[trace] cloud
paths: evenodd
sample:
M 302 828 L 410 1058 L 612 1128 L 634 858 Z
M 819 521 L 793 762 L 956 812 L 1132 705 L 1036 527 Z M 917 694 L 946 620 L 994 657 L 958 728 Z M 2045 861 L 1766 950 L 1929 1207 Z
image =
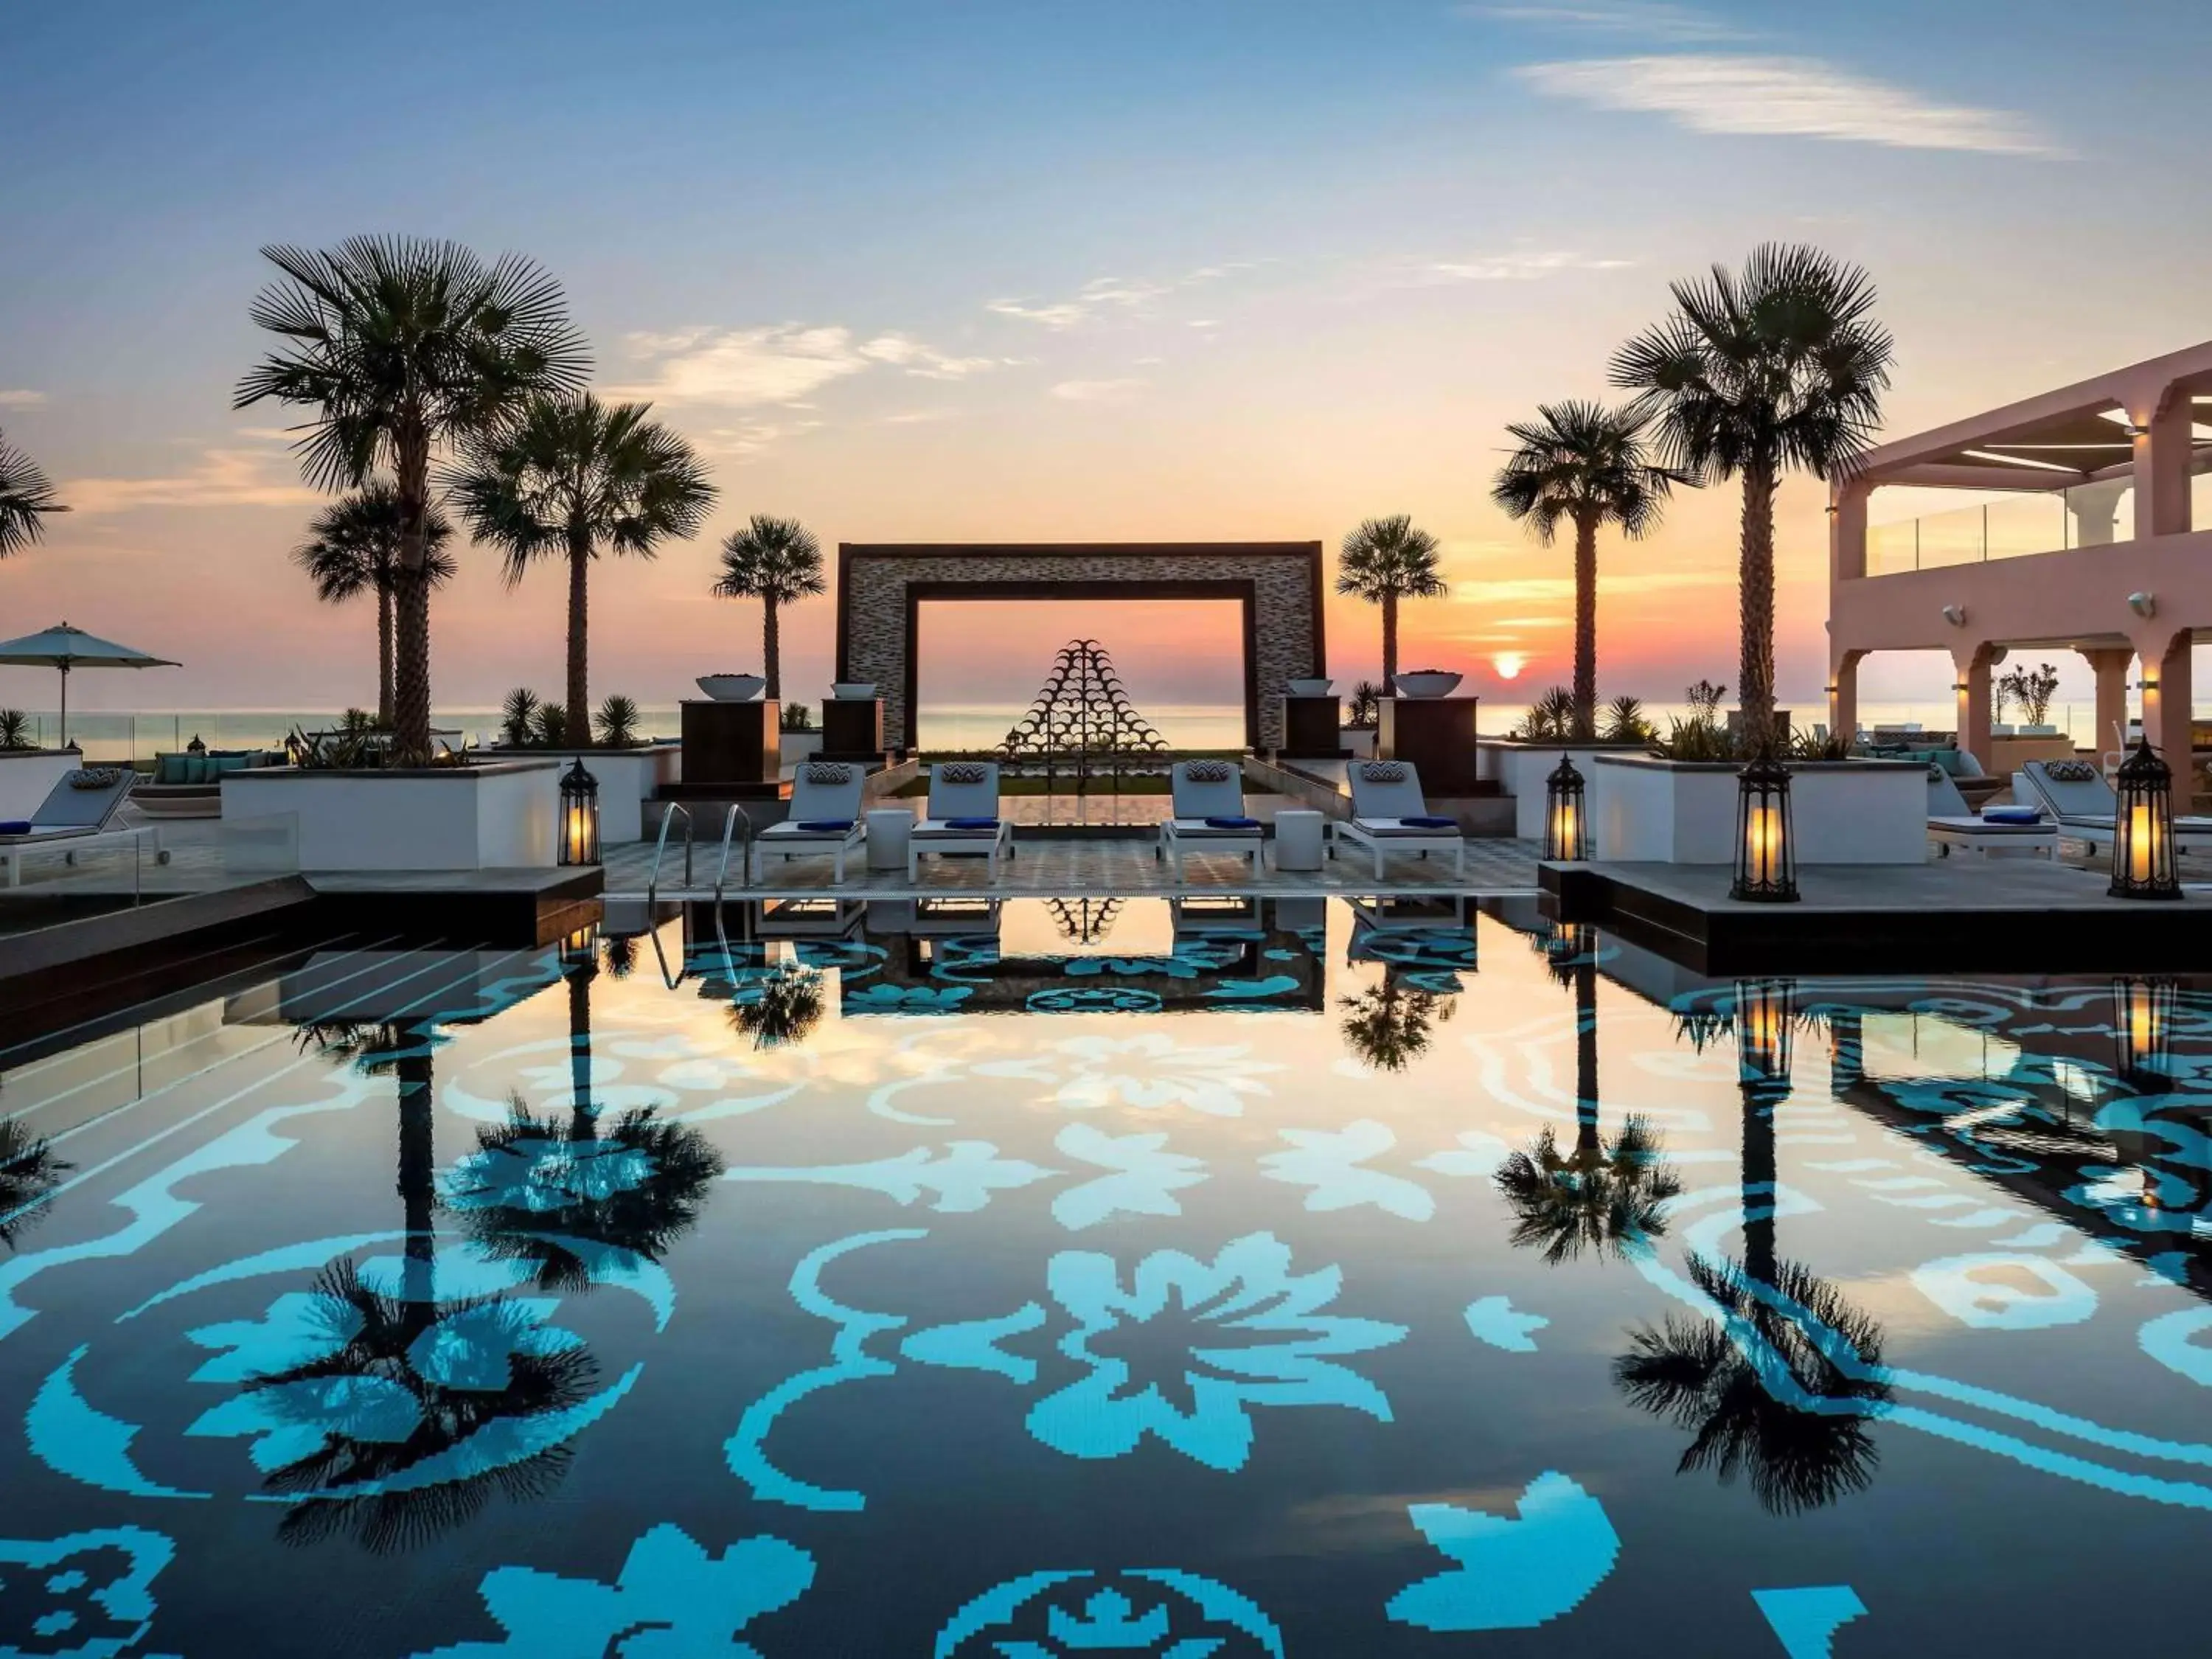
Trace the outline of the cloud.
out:
M 822 428 L 823 422 L 815 418 L 793 421 L 758 420 L 742 422 L 735 425 L 709 428 L 698 447 L 707 454 L 743 460 L 756 455 L 778 442 Z
M 47 402 L 47 394 L 42 391 L 27 388 L 0 388 L 0 408 L 30 408 L 42 405 Z
M 952 410 L 944 407 L 930 407 L 894 413 L 882 417 L 882 423 L 894 425 L 912 425 L 937 422 L 951 418 L 953 413 Z
M 1612 0 L 1611 3 L 1566 4 L 1473 5 L 1462 8 L 1464 15 L 1502 21 L 1553 27 L 1562 31 L 1604 35 L 1629 35 L 1683 44 L 1711 43 L 1747 40 L 1753 37 L 1735 25 L 1687 7 L 1640 0 Z
M 1054 331 L 1064 331 L 1101 315 L 1118 312 L 1133 314 L 1146 313 L 1159 301 L 1181 289 L 1207 283 L 1255 267 L 1256 261 L 1232 261 L 1200 266 L 1165 282 L 1103 276 L 1086 283 L 1070 299 L 1037 304 L 1024 299 L 1000 299 L 988 302 L 986 308 L 994 313 L 1032 323 Z
M 610 390 L 610 394 L 672 404 L 701 404 L 737 409 L 796 405 L 826 386 L 879 367 L 896 368 L 914 377 L 945 380 L 962 379 L 998 366 L 1001 359 L 949 355 L 906 334 L 885 331 L 861 341 L 847 326 L 787 325 L 744 329 L 696 329 L 665 334 L 635 333 L 627 337 L 634 356 L 652 364 L 652 379 Z
M 1458 580 L 1452 583 L 1450 599 L 1456 603 L 1526 605 L 1571 598 L 1575 587 L 1571 576 Z M 1615 595 L 1733 586 L 1736 572 L 1730 570 L 1639 572 L 1600 577 L 1601 592 Z
M 1146 379 L 1131 377 L 1116 379 L 1068 380 L 1056 384 L 1050 388 L 1050 395 L 1056 398 L 1078 403 L 1126 403 L 1150 384 Z
M 1439 286 L 1473 283 L 1532 281 L 1567 271 L 1595 271 L 1629 268 L 1638 263 L 1632 259 L 1591 256 L 1571 250 L 1522 251 L 1454 260 L 1407 261 L 1393 268 L 1392 279 L 1398 286 Z
M 326 497 L 291 475 L 289 459 L 258 449 L 205 449 L 197 467 L 175 476 L 146 478 L 81 478 L 60 485 L 58 494 L 78 515 L 128 512 L 148 507 L 294 507 L 325 502 Z
M 1679 54 L 1535 64 L 1511 72 L 1541 94 L 1611 109 L 1662 113 L 1695 132 L 1733 135 L 1799 136 L 1901 148 L 2027 155 L 2061 155 L 2021 117 L 2003 111 L 1927 102 L 1911 92 L 1836 69 L 1819 59 L 1718 54 Z

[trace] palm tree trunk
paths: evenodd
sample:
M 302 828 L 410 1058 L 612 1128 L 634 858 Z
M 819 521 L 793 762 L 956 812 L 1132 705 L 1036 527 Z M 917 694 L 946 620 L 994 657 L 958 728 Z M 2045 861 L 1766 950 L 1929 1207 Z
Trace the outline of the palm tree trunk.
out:
M 766 698 L 772 701 L 779 699 L 781 694 L 780 666 L 780 624 L 776 599 L 771 596 L 763 596 L 763 646 Z
M 1744 475 L 1740 568 L 1740 698 L 1746 746 L 1753 752 L 1762 751 L 1779 738 L 1774 726 L 1774 571 L 1773 551 L 1775 476 L 1772 462 L 1759 459 L 1747 466 Z
M 396 599 L 396 630 L 392 759 L 402 766 L 428 764 L 431 757 L 430 717 L 430 653 L 427 565 L 429 448 L 428 435 L 417 431 L 403 437 L 395 469 L 402 523 Z
M 1596 601 L 1595 516 L 1585 514 L 1576 517 L 1575 574 L 1575 630 L 1572 694 L 1576 736 L 1585 738 L 1594 737 L 1595 730 L 1596 675 L 1595 657 Z
M 1397 696 L 1395 685 L 1398 660 L 1397 594 L 1386 591 L 1382 599 L 1382 685 L 1384 696 Z
M 588 745 L 591 733 L 587 684 L 588 618 L 587 575 L 591 552 L 588 534 L 572 526 L 569 538 L 568 556 L 569 570 L 568 629 L 566 738 L 571 744 Z
M 595 1136 L 598 1109 L 590 1097 L 592 1063 L 590 984 L 596 973 L 596 968 L 572 969 L 568 976 L 568 993 L 572 1090 L 571 1139 L 587 1139 Z
M 1578 1157 L 1594 1164 L 1600 1152 L 1600 1104 L 1598 1091 L 1597 1024 L 1595 1002 L 1596 973 L 1594 956 L 1588 951 L 1574 969 L 1577 1016 L 1577 1101 Z
M 434 1297 L 434 1097 L 433 1068 L 427 1033 L 407 1032 L 403 1039 L 422 1051 L 404 1055 L 394 1062 L 398 1085 L 398 1172 L 397 1189 L 401 1198 L 406 1234 L 403 1272 L 404 1293 L 413 1307 L 428 1310 Z
M 389 732 L 394 718 L 394 595 L 392 581 L 388 579 L 378 581 L 376 591 L 378 611 L 379 659 L 378 725 Z

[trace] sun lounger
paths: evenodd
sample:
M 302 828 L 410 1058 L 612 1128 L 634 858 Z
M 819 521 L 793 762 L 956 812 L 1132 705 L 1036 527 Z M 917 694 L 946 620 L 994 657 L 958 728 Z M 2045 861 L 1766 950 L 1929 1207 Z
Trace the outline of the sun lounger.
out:
M 908 842 L 908 870 L 909 883 L 918 879 L 920 860 L 924 856 L 982 856 L 988 860 L 990 879 L 996 882 L 1000 856 L 1012 857 L 1012 826 L 999 817 L 999 768 L 994 762 L 957 762 L 936 763 L 931 769 L 927 816 L 917 821 Z
M 1249 855 L 1255 877 L 1261 872 L 1265 836 L 1260 823 L 1243 811 L 1242 767 L 1230 760 L 1204 759 L 1175 763 L 1170 771 L 1171 817 L 1162 823 L 1156 857 L 1166 859 L 1178 884 L 1182 880 L 1182 856 L 1188 850 Z
M 778 853 L 787 862 L 792 857 L 827 854 L 834 859 L 834 879 L 840 884 L 844 881 L 847 857 L 865 840 L 865 824 L 861 811 L 865 772 L 860 764 L 818 761 L 801 763 L 794 774 L 788 814 L 784 821 L 764 829 L 753 841 L 754 862 L 764 872 L 766 856 Z M 756 879 L 755 871 L 748 869 L 747 880 Z
M 1994 808 L 1978 815 L 1971 810 L 1951 775 L 1933 763 L 1928 768 L 1928 835 L 1943 857 L 1957 847 L 1985 854 L 2025 852 L 2055 857 L 2058 841 L 2058 826 L 2035 807 Z
M 2027 761 L 2014 776 L 2026 781 L 2033 796 L 2053 820 L 2061 836 L 2086 842 L 2096 848 L 2110 848 L 2114 838 L 2118 797 L 2099 767 L 2087 761 Z M 2174 847 L 2181 854 L 2212 848 L 2212 819 L 2199 816 L 2176 816 L 2173 820 Z
M 6 867 L 6 885 L 19 885 L 22 860 L 31 850 L 64 844 L 70 855 L 92 845 L 137 836 L 139 831 L 111 832 L 110 826 L 137 780 L 129 767 L 86 767 L 66 773 L 28 820 L 0 823 L 0 862 Z
M 1352 804 L 1351 819 L 1333 823 L 1330 856 L 1347 840 L 1372 854 L 1376 880 L 1382 879 L 1387 852 L 1449 853 L 1455 860 L 1455 878 L 1464 878 L 1465 843 L 1455 821 L 1430 813 L 1420 787 L 1417 770 L 1409 762 L 1387 761 L 1355 761 L 1350 764 L 1349 777 Z

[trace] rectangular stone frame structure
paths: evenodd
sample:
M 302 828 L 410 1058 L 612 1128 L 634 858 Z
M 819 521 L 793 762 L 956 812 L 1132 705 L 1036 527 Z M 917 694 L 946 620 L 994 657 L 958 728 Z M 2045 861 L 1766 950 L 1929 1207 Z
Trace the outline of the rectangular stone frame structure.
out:
M 1242 605 L 1246 747 L 1257 750 L 1282 745 L 1281 706 L 1273 693 L 1290 678 L 1326 675 L 1322 544 L 1316 541 L 1279 543 L 840 544 L 837 578 L 837 679 L 876 683 L 885 701 L 884 740 L 896 749 L 913 747 L 912 713 L 917 700 L 920 608 L 928 600 L 1235 600 Z M 1040 683 L 1049 664 L 1040 658 Z

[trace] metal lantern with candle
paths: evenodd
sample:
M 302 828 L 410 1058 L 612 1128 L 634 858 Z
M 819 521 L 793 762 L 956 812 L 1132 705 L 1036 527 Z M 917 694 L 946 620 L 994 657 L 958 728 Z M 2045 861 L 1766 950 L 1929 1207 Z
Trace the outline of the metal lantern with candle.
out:
M 1731 899 L 1764 902 L 1793 902 L 1798 900 L 1788 769 L 1771 755 L 1761 755 L 1740 773 L 1736 839 Z
M 579 757 L 561 778 L 559 788 L 559 843 L 557 862 L 562 866 L 588 866 L 600 863 L 599 787 L 595 778 L 587 771 Z
M 2171 1086 L 2160 1081 L 2166 1073 L 2169 1030 L 2172 1026 L 2177 992 L 2172 981 L 2153 977 L 2128 977 L 2116 981 L 2113 993 L 2118 1070 L 2122 1078 L 2142 1091 Z
M 1589 857 L 1587 823 L 1584 809 L 1585 780 L 1564 752 L 1559 765 L 1547 777 L 1543 860 L 1555 861 L 1583 861 Z
M 2173 854 L 2172 803 L 2172 771 L 2144 738 L 2122 764 L 2114 781 L 2118 796 L 2109 895 L 2118 897 L 2172 900 L 2182 896 Z

